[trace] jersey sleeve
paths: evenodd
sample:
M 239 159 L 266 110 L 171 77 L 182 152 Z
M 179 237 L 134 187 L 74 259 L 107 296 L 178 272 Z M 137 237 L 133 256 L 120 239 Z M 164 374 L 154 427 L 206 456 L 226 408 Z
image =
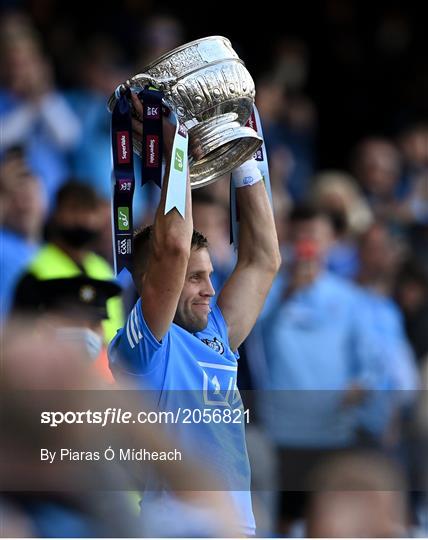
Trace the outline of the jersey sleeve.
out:
M 135 375 L 143 375 L 159 367 L 164 360 L 165 345 L 169 337 L 169 333 L 166 334 L 161 342 L 156 339 L 147 325 L 142 312 L 141 305 L 141 299 L 139 299 L 131 311 L 123 328 L 119 330 L 109 347 L 109 359 L 111 368 L 114 373 L 118 371 L 126 374 Z

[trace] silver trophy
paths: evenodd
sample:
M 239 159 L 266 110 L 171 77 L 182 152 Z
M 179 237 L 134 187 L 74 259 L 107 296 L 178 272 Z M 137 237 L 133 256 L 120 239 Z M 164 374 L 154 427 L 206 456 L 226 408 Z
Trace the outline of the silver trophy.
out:
M 140 73 L 133 76 L 119 87 L 124 90 L 128 87 L 134 92 L 138 92 L 149 84 L 164 92 L 164 103 L 175 112 L 180 122 L 187 127 L 189 135 L 189 160 L 191 184 L 192 188 L 204 186 L 243 163 L 252 156 L 261 145 L 262 140 L 254 130 L 244 126 L 252 113 L 255 93 L 254 82 L 243 62 L 233 49 L 229 40 L 220 36 L 212 36 L 197 40 L 181 46 L 167 53 L 152 63 Z M 109 98 L 108 109 L 112 112 L 117 99 L 115 93 Z M 137 141 L 134 136 L 134 151 L 141 156 L 141 141 Z

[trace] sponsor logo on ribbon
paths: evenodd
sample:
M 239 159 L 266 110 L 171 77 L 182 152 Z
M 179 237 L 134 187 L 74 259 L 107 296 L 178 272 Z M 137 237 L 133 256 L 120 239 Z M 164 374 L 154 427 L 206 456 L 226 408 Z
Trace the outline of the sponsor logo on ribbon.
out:
M 179 134 L 184 137 L 187 137 L 187 131 L 186 127 L 182 124 L 179 124 L 178 131 Z
M 155 120 L 159 120 L 160 118 L 160 108 L 159 104 L 154 106 L 149 106 L 145 107 L 144 114 L 145 112 L 144 117 L 150 119 Z
M 156 135 L 146 135 L 146 163 L 147 167 L 158 167 L 159 161 L 159 137 Z
M 129 208 L 127 207 L 118 207 L 118 229 L 122 231 L 128 231 L 130 223 L 129 218 Z
M 174 167 L 177 171 L 181 172 L 183 171 L 184 163 L 184 152 L 180 148 L 176 148 L 174 158 Z
M 253 156 L 256 161 L 263 161 L 264 159 L 262 147 L 261 147 L 255 152 L 254 156 Z
M 246 124 L 246 126 L 251 128 L 257 131 L 257 127 L 255 117 L 254 112 L 252 112 Z
M 131 239 L 126 238 L 117 240 L 117 252 L 121 255 L 129 255 L 133 252 L 132 251 Z
M 117 135 L 117 153 L 118 163 L 123 164 L 130 163 L 131 155 L 130 153 L 129 134 L 127 131 L 118 131 L 116 135 Z
M 118 179 L 119 190 L 122 191 L 131 191 L 132 189 L 132 181 L 125 179 L 120 179 L 119 181 Z

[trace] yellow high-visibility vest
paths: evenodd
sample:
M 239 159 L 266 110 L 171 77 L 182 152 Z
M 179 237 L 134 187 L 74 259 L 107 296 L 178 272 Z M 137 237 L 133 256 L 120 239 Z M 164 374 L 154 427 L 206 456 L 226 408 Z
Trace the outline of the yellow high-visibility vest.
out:
M 28 268 L 28 272 L 38 279 L 42 280 L 73 277 L 79 275 L 83 272 L 70 257 L 56 245 L 52 244 L 46 244 L 38 253 L 31 263 Z M 103 322 L 103 326 L 106 343 L 109 343 L 116 333 L 118 329 L 122 327 L 124 323 L 124 313 L 122 299 L 119 297 L 112 297 L 107 302 L 107 307 L 108 319 Z M 84 271 L 91 278 L 103 280 L 110 280 L 114 278 L 113 270 L 105 259 L 92 252 L 88 252 L 81 264 Z

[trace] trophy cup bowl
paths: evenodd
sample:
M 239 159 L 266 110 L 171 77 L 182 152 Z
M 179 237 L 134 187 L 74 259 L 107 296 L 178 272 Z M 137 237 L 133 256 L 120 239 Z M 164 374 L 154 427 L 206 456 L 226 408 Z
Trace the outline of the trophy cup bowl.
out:
M 149 84 L 164 92 L 164 103 L 176 113 L 179 121 L 188 129 L 189 139 L 189 164 L 191 185 L 192 189 L 206 185 L 240 165 L 250 158 L 262 144 L 262 140 L 256 132 L 245 125 L 252 112 L 255 94 L 254 82 L 243 62 L 233 49 L 229 40 L 220 36 L 211 36 L 187 43 L 163 55 L 144 69 L 142 73 L 136 74 L 120 86 L 119 90 L 128 88 L 137 93 Z M 110 98 L 107 105 L 112 112 L 117 99 L 115 92 Z M 141 142 L 134 139 L 134 151 L 141 157 Z

